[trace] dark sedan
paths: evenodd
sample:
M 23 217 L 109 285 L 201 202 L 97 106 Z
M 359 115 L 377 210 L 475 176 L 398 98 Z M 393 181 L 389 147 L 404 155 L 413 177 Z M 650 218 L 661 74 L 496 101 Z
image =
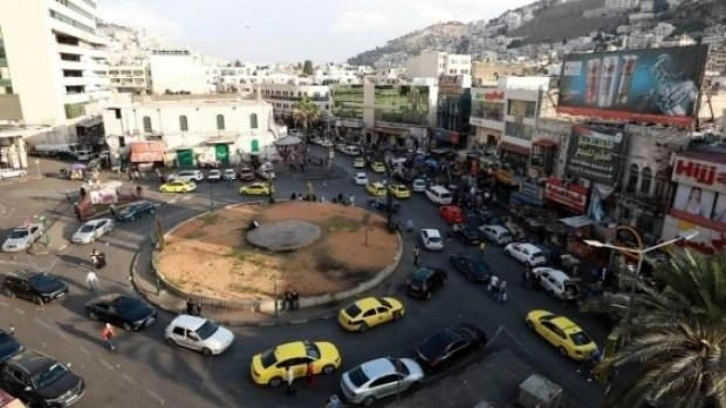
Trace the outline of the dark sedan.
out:
M 473 324 L 463 323 L 455 327 L 446 328 L 430 336 L 416 348 L 415 353 L 417 359 L 426 370 L 437 370 L 449 365 L 458 359 L 478 350 L 487 343 L 487 338 L 484 332 Z
M 413 272 L 406 283 L 406 292 L 411 296 L 419 298 L 430 299 L 433 292 L 443 288 L 447 279 L 447 272 L 441 269 L 437 268 L 422 267 Z
M 469 281 L 477 283 L 483 283 L 488 282 L 491 276 L 491 272 L 488 265 L 481 256 L 475 256 L 456 253 L 449 256 L 449 260 L 452 266 L 466 277 Z
M 153 203 L 146 201 L 139 201 L 130 204 L 121 210 L 116 216 L 116 220 L 124 222 L 133 221 L 144 216 L 151 215 L 155 214 L 156 208 Z
M 377 211 L 385 212 L 398 213 L 401 208 L 401 204 L 396 201 L 392 201 L 390 207 L 388 204 L 388 199 L 374 199 L 370 200 L 370 207 Z
M 149 326 L 155 322 L 157 314 L 156 310 L 138 298 L 119 294 L 109 294 L 91 300 L 85 304 L 87 314 L 90 319 L 109 323 L 115 326 L 120 327 L 127 331 L 138 331 L 145 327 Z
M 12 334 L 2 330 L 0 330 L 0 364 L 6 361 L 15 355 L 23 351 L 24 347 L 18 342 Z
M 453 236 L 460 240 L 465 244 L 468 245 L 479 245 L 482 239 L 480 231 L 475 226 L 465 223 L 460 224 L 455 224 L 453 227 Z
M 20 271 L 12 274 L 7 275 L 3 281 L 3 289 L 6 295 L 10 297 L 16 297 L 28 300 L 38 304 L 43 304 L 67 295 L 69 289 L 67 283 L 55 276 L 50 274 L 35 272 Z

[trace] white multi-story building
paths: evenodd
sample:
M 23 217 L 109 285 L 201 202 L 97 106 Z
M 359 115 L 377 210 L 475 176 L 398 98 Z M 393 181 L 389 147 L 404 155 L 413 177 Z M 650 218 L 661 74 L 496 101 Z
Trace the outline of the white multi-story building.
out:
M 305 85 L 283 84 L 269 84 L 268 83 L 258 85 L 263 99 L 274 107 L 275 116 L 280 118 L 289 117 L 297 104 L 304 98 L 317 105 L 324 118 L 330 116 L 332 105 L 330 88 L 326 85 Z
M 605 4 L 604 7 L 608 9 L 615 10 L 625 10 L 638 8 L 640 6 L 641 0 L 605 0 Z
M 17 120 L 30 125 L 45 125 L 54 127 L 61 140 L 75 134 L 74 124 L 92 114 L 99 112 L 100 104 L 111 96 L 108 90 L 106 43 L 96 34 L 97 6 L 95 0 L 3 0 L 0 4 L 0 120 Z
M 154 50 L 149 60 L 149 70 L 152 93 L 157 94 L 187 92 L 194 94 L 207 94 L 214 91 L 215 87 L 209 83 L 209 77 L 214 74 L 208 72 L 208 67 L 192 55 L 190 51 L 182 49 L 166 49 L 164 50 Z
M 250 155 L 258 155 L 263 157 L 275 157 L 274 141 L 279 134 L 274 124 L 271 105 L 261 100 L 222 99 L 199 96 L 173 95 L 157 97 L 150 96 L 131 98 L 110 103 L 103 113 L 103 119 L 111 154 L 123 157 L 128 156 L 131 162 L 163 162 L 168 165 L 193 166 L 206 162 L 216 161 L 225 165 L 238 163 Z M 152 156 L 146 146 L 149 142 L 163 143 L 162 149 L 154 149 Z M 142 148 L 136 149 L 134 144 L 139 144 Z
M 449 54 L 444 52 L 432 51 L 423 51 L 420 55 L 409 58 L 406 62 L 405 67 L 409 78 L 423 77 L 436 78 L 442 75 L 471 75 L 471 55 L 459 54 Z
M 139 94 L 150 90 L 148 72 L 148 67 L 144 65 L 119 65 L 109 67 L 108 75 L 110 83 L 110 87 L 118 92 L 129 92 Z

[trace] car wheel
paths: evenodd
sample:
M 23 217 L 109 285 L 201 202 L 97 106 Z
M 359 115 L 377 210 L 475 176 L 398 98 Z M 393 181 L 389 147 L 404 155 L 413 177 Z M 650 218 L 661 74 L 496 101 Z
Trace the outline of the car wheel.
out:
M 328 375 L 332 374 L 335 370 L 335 367 L 331 365 L 327 365 L 323 367 L 322 372 L 323 374 Z
M 394 321 L 399 320 L 402 316 L 401 312 L 398 311 L 393 313 L 393 317 L 392 315 Z
M 367 331 L 368 327 L 368 325 L 364 323 L 359 327 L 359 332 L 363 333 L 363 332 Z
M 558 347 L 558 352 L 559 350 L 560 354 L 566 357 L 568 356 L 568 354 L 566 350 L 562 347 L 560 347 L 562 346 Z
M 15 298 L 15 293 L 11 290 L 7 288 L 4 290 L 4 294 L 8 297 L 11 298 Z
M 361 404 L 362 406 L 367 407 L 371 406 L 375 401 L 375 397 L 371 396 L 367 397 L 361 402 Z
M 282 378 L 278 377 L 273 377 L 268 383 L 268 384 L 270 387 L 275 388 L 279 387 L 282 383 Z
M 92 320 L 98 320 L 98 316 L 95 312 L 91 311 L 88 312 L 88 317 Z
M 43 298 L 39 296 L 34 296 L 33 299 L 33 303 L 39 305 L 43 305 L 44 303 Z
M 172 338 L 170 337 L 165 339 L 165 342 L 167 345 L 176 347 L 177 345 L 176 341 Z
M 430 300 L 432 296 L 432 294 L 429 290 L 427 293 L 426 291 L 425 298 L 426 300 Z
M 202 350 L 202 354 L 207 357 L 209 357 L 213 355 L 213 353 L 211 349 L 207 348 L 203 348 Z
M 130 221 L 132 222 L 135 221 L 136 218 L 135 215 L 133 215 L 130 217 Z
M 151 209 L 149 212 L 150 215 L 154 215 L 156 211 L 155 209 Z
M 122 327 L 125 331 L 130 332 L 134 330 L 134 326 L 127 322 L 124 322 L 122 326 Z

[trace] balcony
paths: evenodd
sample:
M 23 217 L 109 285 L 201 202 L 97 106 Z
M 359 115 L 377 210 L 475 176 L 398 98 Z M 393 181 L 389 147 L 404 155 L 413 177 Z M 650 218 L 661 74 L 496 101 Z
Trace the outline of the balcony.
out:
M 74 93 L 70 94 L 66 94 L 64 97 L 64 103 L 68 104 L 72 104 L 88 102 L 89 100 L 89 94 L 85 93 Z
M 84 62 L 78 61 L 72 61 L 64 60 L 60 59 L 59 64 L 60 68 L 64 70 L 81 70 L 86 69 L 86 65 Z
M 89 79 L 83 76 L 79 76 L 81 77 L 63 77 L 62 81 L 61 82 L 63 86 L 84 86 L 88 85 L 89 81 Z

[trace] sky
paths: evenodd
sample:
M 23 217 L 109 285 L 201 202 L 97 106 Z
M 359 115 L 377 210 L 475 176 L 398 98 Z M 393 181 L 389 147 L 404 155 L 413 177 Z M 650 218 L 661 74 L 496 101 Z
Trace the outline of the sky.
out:
M 438 22 L 457 20 L 463 22 L 493 18 L 508 10 L 533 2 L 533 0 L 254 0 L 97 0 L 100 15 L 104 20 L 143 29 L 162 37 L 172 45 L 184 46 L 205 54 L 232 60 L 257 63 L 278 62 L 298 62 L 309 58 L 315 63 L 342 62 L 360 52 L 383 45 L 389 40 Z

